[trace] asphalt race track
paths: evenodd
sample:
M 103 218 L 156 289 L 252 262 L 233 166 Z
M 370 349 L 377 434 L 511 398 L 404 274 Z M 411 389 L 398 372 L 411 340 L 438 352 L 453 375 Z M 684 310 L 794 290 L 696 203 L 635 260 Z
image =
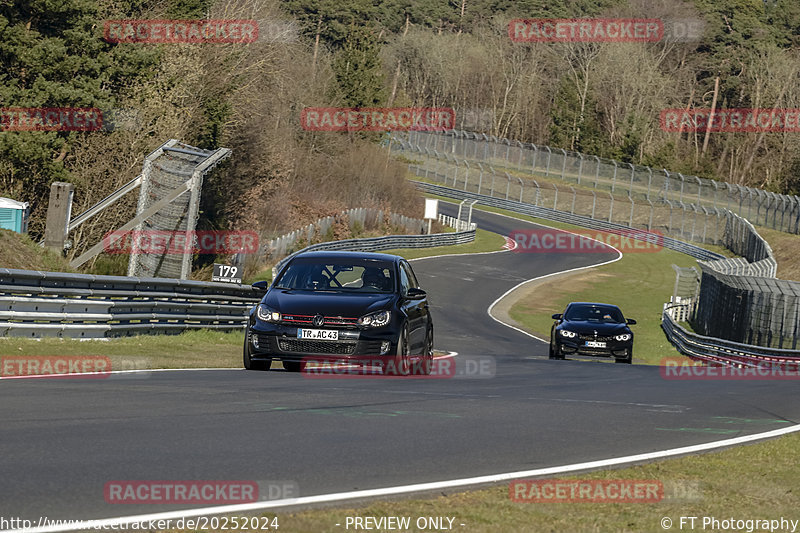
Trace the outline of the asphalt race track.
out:
M 342 378 L 312 379 L 294 373 L 233 370 L 155 372 L 145 375 L 117 375 L 104 379 L 25 379 L 0 381 L 0 508 L 4 516 L 91 519 L 134 515 L 186 508 L 173 505 L 113 505 L 104 500 L 104 484 L 114 480 L 231 480 L 286 481 L 296 483 L 302 496 L 470 477 L 623 456 L 696 444 L 787 427 L 800 419 L 797 384 L 789 381 L 678 381 L 662 379 L 658 367 L 547 360 L 547 346 L 488 317 L 487 308 L 498 296 L 527 279 L 614 259 L 617 252 L 547 255 L 509 252 L 425 259 L 413 262 L 422 285 L 430 293 L 436 329 L 436 349 L 458 351 L 457 361 L 488 361 L 494 375 L 458 376 L 448 379 Z M 505 234 L 529 224 L 477 211 L 473 218 L 481 228 Z

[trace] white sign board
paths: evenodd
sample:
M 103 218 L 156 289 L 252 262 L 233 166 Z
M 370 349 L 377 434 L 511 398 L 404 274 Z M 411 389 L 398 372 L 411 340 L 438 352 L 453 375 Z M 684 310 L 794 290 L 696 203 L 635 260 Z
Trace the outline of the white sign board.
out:
M 436 220 L 438 217 L 438 199 L 425 198 L 425 204 L 424 219 L 432 219 Z

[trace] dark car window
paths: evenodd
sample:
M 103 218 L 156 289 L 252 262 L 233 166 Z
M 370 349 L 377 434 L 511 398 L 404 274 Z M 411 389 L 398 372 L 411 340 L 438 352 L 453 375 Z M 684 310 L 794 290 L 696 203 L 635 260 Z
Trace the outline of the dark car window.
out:
M 618 308 L 610 306 L 594 305 L 571 305 L 565 313 L 564 319 L 572 321 L 587 321 L 613 323 L 624 323 L 625 321 L 621 312 Z
M 400 275 L 400 291 L 401 295 L 406 296 L 410 287 L 410 281 L 407 270 L 406 270 L 401 263 L 401 268 L 399 269 Z
M 420 288 L 417 280 L 409 264 L 405 262 L 401 262 L 401 272 L 404 273 L 408 281 L 408 288 Z
M 320 291 L 352 292 L 391 293 L 394 289 L 394 280 L 392 264 L 387 262 L 366 261 L 362 260 L 342 261 L 314 261 L 309 259 L 299 258 L 292 262 L 275 282 L 275 288 L 282 289 Z

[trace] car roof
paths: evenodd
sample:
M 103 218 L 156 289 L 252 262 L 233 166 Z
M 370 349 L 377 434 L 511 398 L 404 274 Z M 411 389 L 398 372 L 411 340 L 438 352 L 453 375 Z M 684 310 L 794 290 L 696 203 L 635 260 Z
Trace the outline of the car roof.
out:
M 340 259 L 348 260 L 357 259 L 376 260 L 390 262 L 398 262 L 404 259 L 396 255 L 372 252 L 347 251 L 329 250 L 322 251 L 310 251 L 299 254 L 294 258 L 308 258 L 331 259 L 331 260 Z

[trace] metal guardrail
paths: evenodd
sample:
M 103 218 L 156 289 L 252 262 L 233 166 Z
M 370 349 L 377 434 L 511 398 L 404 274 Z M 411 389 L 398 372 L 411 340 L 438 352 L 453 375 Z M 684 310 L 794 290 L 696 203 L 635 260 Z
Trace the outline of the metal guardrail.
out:
M 624 225 L 605 221 L 544 207 L 508 199 L 504 199 L 424 182 L 414 181 L 416 187 L 425 192 L 455 199 L 470 199 L 477 200 L 478 204 L 487 206 L 500 208 L 538 218 L 571 224 L 592 229 L 613 232 L 631 232 L 631 227 Z M 659 236 L 659 242 L 663 242 L 663 246 L 702 260 L 712 260 L 723 259 L 724 256 L 690 243 L 666 236 Z M 646 229 L 641 231 L 646 234 Z
M 800 352 L 793 350 L 770 348 L 734 342 L 712 337 L 705 336 L 690 332 L 675 322 L 670 313 L 665 310 L 662 316 L 662 327 L 669 341 L 683 354 L 695 360 L 738 366 L 753 367 L 767 363 L 778 365 L 789 363 L 800 363 Z
M 247 311 L 259 300 L 259 291 L 250 287 L 219 283 L 160 278 L 142 278 L 33 271 L 0 268 L 0 336 L 39 338 L 44 337 L 97 338 L 131 335 L 141 333 L 167 333 L 199 328 L 226 330 L 239 330 L 245 325 Z
M 662 324 L 670 340 L 684 354 L 711 361 L 724 362 L 731 364 L 751 364 L 765 360 L 774 360 L 778 355 L 789 360 L 800 359 L 799 351 L 762 347 L 693 334 L 675 329 L 680 327 L 665 313 L 667 324 Z M 630 227 L 623 225 L 507 199 L 494 197 L 423 182 L 414 182 L 418 189 L 441 196 L 458 199 L 475 199 L 480 204 L 504 209 L 543 219 L 556 221 L 604 231 L 630 231 Z M 720 270 L 745 269 L 744 265 L 735 263 L 721 255 L 698 246 L 663 235 L 663 246 L 691 256 L 701 260 L 701 266 L 718 265 Z M 774 270 L 774 260 L 767 244 L 751 259 L 759 261 L 748 263 L 750 272 Z M 734 226 L 743 221 L 749 228 L 753 226 L 731 212 L 729 217 L 730 223 Z M 748 246 L 748 251 L 759 247 Z M 755 279 L 742 276 L 738 279 Z M 772 359 L 763 359 L 769 355 Z
M 311 245 L 282 259 L 273 269 L 273 280 L 290 259 L 301 253 L 316 250 L 340 250 L 370 252 L 378 252 L 398 248 L 425 248 L 469 243 L 475 239 L 476 227 L 467 230 L 458 232 L 426 235 L 398 235 L 372 238 L 354 239 L 327 242 Z
M 0 268 L 0 336 L 36 338 L 46 337 L 95 338 L 124 336 L 145 333 L 177 333 L 190 329 L 240 330 L 245 326 L 249 309 L 259 301 L 262 292 L 250 286 L 175 279 L 93 275 L 21 270 Z M 309 246 L 300 252 L 317 249 L 376 251 L 394 248 L 418 248 L 471 242 L 475 236 L 475 228 L 462 232 L 428 235 L 404 235 L 330 242 Z

